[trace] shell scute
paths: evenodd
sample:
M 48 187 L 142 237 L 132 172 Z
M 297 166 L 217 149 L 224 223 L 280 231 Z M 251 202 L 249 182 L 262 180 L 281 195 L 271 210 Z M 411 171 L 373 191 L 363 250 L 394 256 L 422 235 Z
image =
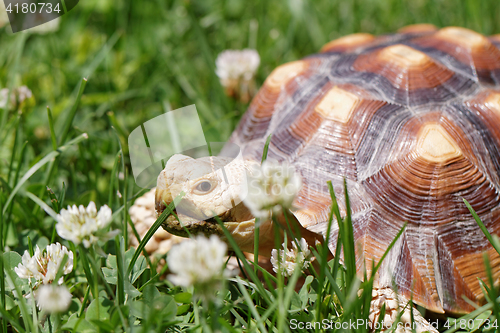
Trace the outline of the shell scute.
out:
M 321 52 L 349 52 L 354 51 L 359 48 L 365 46 L 369 45 L 370 43 L 376 39 L 373 35 L 365 33 L 355 33 L 357 34 L 346 35 L 348 36 L 341 37 L 326 44 L 322 47 Z
M 419 34 L 430 33 L 434 32 L 438 30 L 436 26 L 432 24 L 428 24 L 422 23 L 423 24 L 419 24 L 409 25 L 399 29 L 398 31 L 399 33 L 410 34 Z
M 500 51 L 487 37 L 468 29 L 457 27 L 448 27 L 440 30 L 432 35 L 412 40 L 413 43 L 425 48 L 438 50 L 456 60 L 451 62 L 452 66 L 478 81 L 491 84 L 496 84 L 500 83 Z
M 363 74 L 364 81 L 369 83 L 390 101 L 399 104 L 413 106 L 436 102 L 443 102 L 455 97 L 472 87 L 472 82 L 467 78 L 451 70 L 423 52 L 403 44 L 397 44 L 360 55 L 353 63 L 352 66 L 354 70 Z
M 258 139 L 263 137 L 268 130 L 272 115 L 285 100 L 290 98 L 297 91 L 302 91 L 301 86 L 307 78 L 314 75 L 314 67 L 318 65 L 318 61 L 312 60 L 300 60 L 283 65 L 277 68 L 273 71 L 252 101 L 248 112 L 246 112 L 239 124 L 237 131 L 240 141 L 245 141 Z

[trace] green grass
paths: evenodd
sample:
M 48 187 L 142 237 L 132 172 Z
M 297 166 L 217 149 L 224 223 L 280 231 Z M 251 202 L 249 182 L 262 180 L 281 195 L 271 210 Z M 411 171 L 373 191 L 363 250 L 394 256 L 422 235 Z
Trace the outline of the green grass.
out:
M 426 22 L 441 26 L 455 25 L 467 27 L 486 34 L 500 33 L 500 7 L 497 0 L 411 0 L 353 0 L 287 0 L 246 1 L 240 0 L 177 1 L 83 0 L 63 20 L 57 32 L 45 35 L 0 32 L 0 87 L 29 86 L 35 98 L 20 110 L 0 110 L 0 249 L 5 249 L 0 265 L 11 268 L 18 258 L 9 250 L 21 254 L 33 244 L 42 247 L 54 241 L 62 241 L 55 232 L 53 215 L 69 204 L 87 204 L 92 200 L 99 206 L 108 204 L 114 211 L 114 227 L 122 230 L 121 235 L 105 244 L 103 250 L 113 255 L 107 261 L 94 254 L 75 258 L 75 271 L 65 278 L 75 298 L 69 313 L 59 318 L 38 318 L 31 305 L 20 298 L 15 301 L 7 279 L 17 281 L 12 269 L 0 278 L 2 323 L 0 331 L 47 331 L 48 322 L 65 325 L 75 331 L 104 332 L 123 329 L 130 332 L 135 324 L 144 324 L 135 331 L 157 331 L 190 329 L 197 332 L 215 328 L 227 332 L 256 331 L 276 331 L 278 325 L 286 332 L 291 320 L 320 320 L 325 318 L 339 321 L 365 317 L 370 283 L 357 280 L 353 267 L 352 247 L 348 222 L 344 228 L 345 266 L 339 264 L 339 257 L 327 264 L 325 248 L 318 248 L 318 259 L 321 269 L 308 278 L 301 290 L 295 293 L 293 281 L 299 277 L 298 273 L 280 290 L 267 286 L 255 277 L 256 272 L 239 253 L 250 280 L 230 279 L 219 304 L 211 308 L 193 301 L 188 291 L 175 287 L 145 266 L 146 261 L 127 247 L 128 208 L 143 191 L 135 185 L 129 169 L 127 136 L 136 126 L 168 110 L 196 103 L 208 142 L 226 141 L 248 105 L 226 97 L 214 72 L 216 56 L 225 49 L 256 48 L 262 58 L 257 77 L 258 85 L 279 64 L 301 58 L 317 51 L 329 40 L 354 32 L 390 33 L 405 25 Z M 499 312 L 497 303 L 492 302 L 465 318 Z M 285 283 L 262 271 L 270 285 Z M 491 301 L 497 296 L 488 282 L 484 289 Z M 356 292 L 360 286 L 367 288 L 359 298 Z M 135 298 L 126 298 L 125 293 L 131 293 Z M 23 285 L 15 285 L 19 294 Z M 42 319 L 47 325 L 38 326 Z

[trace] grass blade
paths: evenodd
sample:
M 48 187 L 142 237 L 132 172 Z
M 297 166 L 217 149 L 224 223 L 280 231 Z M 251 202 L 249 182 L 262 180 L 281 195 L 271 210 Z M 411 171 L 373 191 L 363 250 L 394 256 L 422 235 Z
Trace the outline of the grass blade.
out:
M 24 195 L 29 198 L 42 208 L 43 210 L 55 220 L 57 220 L 57 213 L 49 206 L 47 204 L 32 193 L 30 192 L 23 192 L 23 196 Z
M 268 151 L 270 143 L 272 138 L 272 134 L 271 134 L 267 137 L 263 151 L 261 162 L 261 164 L 267 159 Z
M 109 52 L 114 46 L 118 40 L 121 35 L 121 31 L 115 31 L 114 33 L 109 39 L 103 46 L 98 53 L 94 58 L 90 64 L 83 70 L 83 72 L 82 76 L 89 78 L 92 75 L 99 65 L 105 58 Z
M 30 332 L 34 332 L 33 322 L 28 319 L 30 317 L 28 311 L 27 305 L 21 289 L 19 285 L 12 282 L 15 281 L 12 270 L 8 270 L 4 269 L 4 273 L 8 282 L 10 279 L 10 284 L 14 286 L 18 299 L 21 316 L 23 318 L 24 326 Z M 0 261 L 2 261 L 2 266 L 5 267 L 4 264 L 3 250 L 0 253 Z
M 479 227 L 485 235 L 488 240 L 494 248 L 499 255 L 500 255 L 500 243 L 497 238 L 495 239 L 489 232 L 486 227 L 477 214 L 470 204 L 469 204 L 465 198 L 463 200 L 465 204 L 469 210 Z
M 52 113 L 49 106 L 47 106 L 47 114 L 48 118 L 49 126 L 50 131 L 51 139 L 53 150 L 57 150 L 58 144 L 57 146 L 57 141 L 54 128 L 54 124 L 53 120 Z
M 9 108 L 11 92 L 14 87 L 14 83 L 17 78 L 19 67 L 20 62 L 23 52 L 25 45 L 26 40 L 29 34 L 22 33 L 17 35 L 18 39 L 19 39 L 16 51 L 16 54 L 11 67 L 12 68 L 9 72 L 10 76 L 8 86 L 9 91 L 7 95 L 6 106 L 3 110 L 0 123 L 0 133 L 3 133 L 4 127 L 6 123 L 9 112 Z
M 7 181 L 10 185 L 10 179 L 14 162 L 16 154 L 17 143 L 18 141 L 19 133 L 21 126 L 19 126 L 20 120 L 20 116 L 19 114 L 16 120 L 16 127 L 14 136 L 13 143 L 11 151 L 12 151 L 8 170 L 7 177 Z
M 60 147 L 57 151 L 53 151 L 48 154 L 28 170 L 28 171 L 15 186 L 7 200 L 3 208 L 3 215 L 6 211 L 15 195 L 28 179 L 37 171 L 43 166 L 61 153 L 63 152 L 71 146 L 80 142 L 88 137 L 86 132 L 73 140 L 69 142 L 64 146 Z
M 347 189 L 347 181 L 344 177 L 344 189 L 346 212 L 346 216 L 343 221 L 343 235 L 344 257 L 344 263 L 346 266 L 347 272 L 348 286 L 350 286 L 350 281 L 352 281 L 356 275 L 355 245 L 354 244 L 354 236 L 351 217 L 350 201 Z
M 257 324 L 261 331 L 262 332 L 268 332 L 262 323 L 262 319 L 256 309 L 256 306 L 252 300 L 246 289 L 241 282 L 241 280 L 238 276 L 236 279 L 238 286 L 238 287 L 243 295 L 246 302 L 252 314 L 257 321 Z
M 147 243 L 158 229 L 165 221 L 168 218 L 178 202 L 182 199 L 183 193 L 179 194 L 168 206 L 169 209 L 165 209 L 148 231 L 144 237 L 140 242 L 129 264 L 127 271 L 127 275 L 131 273 L 137 259 L 144 249 Z
M 81 98 L 85 89 L 85 87 L 87 83 L 87 79 L 83 78 L 81 82 L 77 97 L 64 123 L 59 142 L 59 145 L 61 145 L 65 142 L 71 128 L 72 123 L 81 100 Z
M 238 246 L 234 239 L 222 222 L 218 216 L 215 216 L 215 218 L 222 229 L 224 234 L 232 249 L 236 254 L 243 264 L 246 272 L 250 277 L 250 279 L 254 282 L 262 296 L 268 304 L 272 304 L 274 302 L 269 298 L 268 294 L 260 281 L 254 271 L 247 262 L 246 258 L 241 250 Z
M 380 259 L 376 266 L 374 270 L 374 272 L 372 272 L 372 280 L 375 276 L 376 271 L 377 272 L 381 265 L 384 259 L 388 254 L 389 252 L 404 232 L 407 225 L 407 223 L 406 221 L 396 236 L 392 241 Z
M 125 262 L 124 258 L 125 250 L 125 243 L 123 237 L 115 236 L 115 244 L 120 245 L 116 252 L 117 272 L 117 299 L 118 305 L 123 305 L 125 301 Z

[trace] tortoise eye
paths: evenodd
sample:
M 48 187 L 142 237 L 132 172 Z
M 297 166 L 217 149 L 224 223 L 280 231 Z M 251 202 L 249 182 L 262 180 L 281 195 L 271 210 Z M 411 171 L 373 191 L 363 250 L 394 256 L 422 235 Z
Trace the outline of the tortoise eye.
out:
M 204 180 L 206 181 L 202 181 L 196 185 L 195 190 L 195 192 L 199 192 L 196 194 L 206 194 L 212 190 L 212 185 L 210 181 Z

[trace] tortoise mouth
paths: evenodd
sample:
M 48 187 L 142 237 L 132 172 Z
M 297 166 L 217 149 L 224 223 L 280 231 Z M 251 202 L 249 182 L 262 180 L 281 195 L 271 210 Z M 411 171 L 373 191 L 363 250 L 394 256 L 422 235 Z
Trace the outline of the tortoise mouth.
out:
M 183 237 L 190 237 L 190 235 L 204 234 L 205 236 L 216 235 L 222 237 L 224 233 L 221 227 L 217 222 L 215 218 L 210 218 L 206 220 L 201 220 L 195 219 L 191 220 L 184 218 L 188 216 L 186 216 L 181 214 L 178 220 L 174 215 L 170 215 L 165 221 L 162 226 L 166 231 L 172 234 Z
M 192 216 L 193 214 L 186 215 L 184 210 L 176 207 L 173 211 L 178 216 L 169 215 L 162 225 L 163 229 L 174 235 L 188 238 L 197 235 L 203 235 L 208 238 L 212 235 L 216 235 L 227 244 L 231 250 L 232 246 L 227 240 L 226 234 L 223 229 L 225 228 L 229 233 L 241 250 L 249 252 L 253 251 L 254 240 L 255 218 L 241 221 L 233 219 L 231 214 L 224 214 L 203 219 Z M 158 207 L 157 214 L 161 214 L 165 209 L 165 205 L 161 203 Z M 274 236 L 270 236 L 272 232 L 263 238 L 270 237 L 274 240 Z M 222 225 L 218 222 L 221 221 Z
M 203 219 L 195 214 L 186 214 L 185 210 L 181 211 L 174 207 L 173 211 L 176 215 L 170 214 L 163 223 L 162 226 L 166 231 L 177 236 L 184 237 L 190 237 L 190 235 L 204 234 L 205 236 L 209 236 L 215 234 L 222 237 L 224 233 L 221 227 L 215 217 Z M 157 206 L 157 215 L 160 216 L 166 208 L 165 204 L 162 203 Z

